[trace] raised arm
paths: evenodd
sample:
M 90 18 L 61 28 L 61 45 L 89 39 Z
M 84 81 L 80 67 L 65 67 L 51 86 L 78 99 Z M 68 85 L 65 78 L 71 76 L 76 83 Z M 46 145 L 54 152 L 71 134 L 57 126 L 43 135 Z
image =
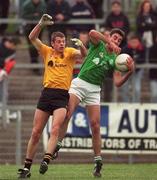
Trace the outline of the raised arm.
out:
M 113 49 L 111 50 L 117 54 L 119 54 L 121 50 L 121 48 L 120 48 L 114 43 L 110 40 L 110 34 L 103 34 L 95 30 L 91 30 L 89 33 L 89 36 L 91 41 L 94 45 L 98 45 L 100 41 L 102 41 L 106 44 L 107 43 L 110 47 L 110 49 Z
M 82 42 L 82 41 L 76 38 L 72 38 L 71 41 L 74 42 L 75 45 L 79 47 L 81 54 L 80 54 L 82 57 L 83 59 L 87 54 L 87 49 Z
M 41 46 L 42 43 L 39 38 L 38 38 L 42 28 L 46 25 L 51 25 L 55 22 L 52 21 L 52 17 L 47 14 L 43 14 L 43 15 L 40 20 L 39 22 L 33 29 L 29 35 L 29 38 L 30 40 L 37 50 L 39 50 Z
M 103 41 L 105 43 L 110 43 L 110 35 L 108 34 L 103 35 L 103 34 L 95 30 L 91 30 L 89 33 L 89 36 L 92 43 L 96 45 L 101 41 Z
M 134 60 L 133 62 L 132 58 L 128 58 L 127 64 L 129 71 L 123 75 L 122 74 L 121 72 L 117 71 L 114 72 L 113 76 L 114 84 L 118 87 L 122 86 L 129 78 L 132 74 L 134 71 Z

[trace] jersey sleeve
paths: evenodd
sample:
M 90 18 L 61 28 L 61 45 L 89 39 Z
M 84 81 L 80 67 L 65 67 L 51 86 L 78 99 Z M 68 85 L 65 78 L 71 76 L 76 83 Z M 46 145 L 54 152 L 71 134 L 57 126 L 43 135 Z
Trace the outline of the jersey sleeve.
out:
M 78 49 L 72 48 L 68 48 L 68 53 L 70 58 L 73 59 L 74 56 L 80 54 L 80 51 Z

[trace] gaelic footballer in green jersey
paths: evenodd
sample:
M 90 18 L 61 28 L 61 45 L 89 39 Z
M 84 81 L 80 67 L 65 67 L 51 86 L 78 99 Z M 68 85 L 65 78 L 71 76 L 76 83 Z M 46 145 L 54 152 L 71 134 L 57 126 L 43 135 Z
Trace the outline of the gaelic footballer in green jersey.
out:
M 80 72 L 78 75 L 79 78 L 92 84 L 99 85 L 101 85 L 105 77 L 107 77 L 109 73 L 114 71 L 115 67 L 115 63 L 116 55 L 115 53 L 109 53 L 107 52 L 105 43 L 101 41 L 96 47 L 91 43 L 90 46 L 88 53 L 81 68 Z
M 119 46 L 121 42 L 124 37 L 124 32 L 119 29 L 114 29 L 108 34 L 104 35 L 92 29 L 89 33 L 91 44 L 87 55 L 82 66 L 77 78 L 73 79 L 69 92 L 70 94 L 70 98 L 68 108 L 67 118 L 64 122 L 64 124 L 60 133 L 59 137 L 60 143 L 64 137 L 66 133 L 67 126 L 70 118 L 72 114 L 80 102 L 84 102 L 88 115 L 90 123 L 92 135 L 92 139 L 94 155 L 94 160 L 95 164 L 93 174 L 94 176 L 99 177 L 101 176 L 102 163 L 101 152 L 101 146 L 100 123 L 100 95 L 101 85 L 105 77 L 107 77 L 108 73 L 113 72 L 113 80 L 115 85 L 119 87 L 120 86 L 127 81 L 130 76 L 133 72 L 134 68 L 134 64 L 132 58 L 129 58 L 127 64 L 129 71 L 123 75 L 115 69 L 115 62 L 116 56 L 121 52 Z

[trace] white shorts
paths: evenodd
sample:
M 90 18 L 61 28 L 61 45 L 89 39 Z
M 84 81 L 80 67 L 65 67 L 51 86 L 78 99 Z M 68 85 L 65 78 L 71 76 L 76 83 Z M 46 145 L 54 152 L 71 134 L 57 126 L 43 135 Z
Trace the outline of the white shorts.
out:
M 76 95 L 80 100 L 82 102 L 86 105 L 100 105 L 100 93 L 101 89 L 99 85 L 95 85 L 87 82 L 79 78 L 76 78 L 72 80 L 70 90 L 69 88 L 69 93 Z

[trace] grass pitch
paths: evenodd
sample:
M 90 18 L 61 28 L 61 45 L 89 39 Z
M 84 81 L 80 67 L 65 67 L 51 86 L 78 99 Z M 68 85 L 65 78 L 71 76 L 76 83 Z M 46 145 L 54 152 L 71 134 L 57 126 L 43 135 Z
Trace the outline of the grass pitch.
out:
M 102 177 L 98 179 L 107 180 L 157 180 L 157 164 L 134 164 L 130 165 L 126 164 L 107 164 L 103 166 L 102 175 Z M 89 180 L 96 179 L 92 176 L 93 164 L 78 164 L 80 165 L 75 164 L 71 165 L 72 164 L 57 164 L 54 165 L 49 165 L 49 168 L 45 175 L 41 175 L 38 173 L 39 169 L 39 165 L 33 165 L 31 171 L 32 175 L 30 179 L 31 180 Z M 19 167 L 18 167 L 14 165 L 0 165 L 0 180 L 16 180 L 17 178 L 17 171 Z

